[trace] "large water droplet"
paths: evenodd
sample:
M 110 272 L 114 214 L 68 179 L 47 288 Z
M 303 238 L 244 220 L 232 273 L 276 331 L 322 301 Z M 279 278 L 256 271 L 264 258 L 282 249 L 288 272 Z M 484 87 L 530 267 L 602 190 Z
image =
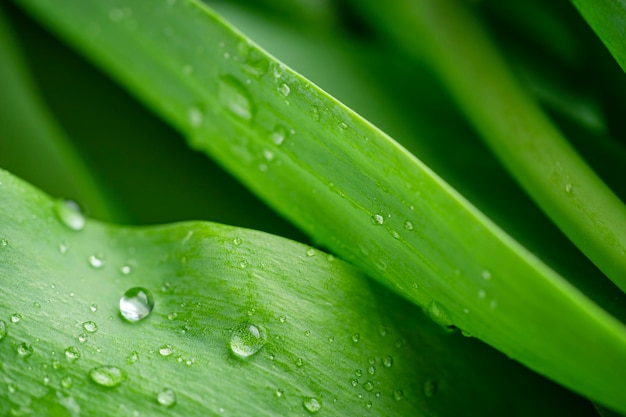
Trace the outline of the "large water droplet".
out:
M 228 75 L 220 77 L 219 92 L 219 98 L 228 110 L 234 115 L 246 121 L 250 121 L 253 117 L 254 111 L 253 103 L 250 94 L 244 85 L 239 80 L 232 76 Z
M 124 371 L 118 367 L 112 366 L 102 366 L 100 367 L 94 368 L 89 371 L 89 376 L 92 381 L 97 384 L 106 387 L 110 388 L 115 387 L 119 385 L 126 379 L 126 375 Z
M 77 348 L 73 346 L 68 346 L 70 347 L 66 348 L 64 352 L 67 359 L 71 362 L 73 362 L 80 358 L 81 355 Z
M 447 327 L 453 325 L 452 321 L 449 316 L 449 314 L 445 308 L 435 300 L 433 300 L 428 304 L 426 312 L 429 317 L 436 323 L 444 327 Z
M 172 389 L 166 388 L 157 395 L 157 402 L 161 405 L 168 407 L 171 407 L 175 405 L 177 400 L 176 395 L 176 394 Z
M 6 322 L 2 320 L 0 320 L 0 341 L 4 339 L 6 336 L 8 332 Z
M 307 397 L 303 399 L 303 405 L 306 410 L 311 413 L 316 413 L 320 410 L 322 406 L 320 401 L 318 399 L 310 397 Z
M 24 358 L 28 358 L 29 357 L 33 354 L 34 350 L 33 350 L 32 346 L 26 343 L 20 343 L 22 344 L 18 345 L 17 350 L 18 355 Z
M 63 199 L 55 201 L 54 206 L 54 210 L 56 215 L 61 222 L 63 224 L 68 228 L 75 231 L 79 231 L 83 229 L 85 225 L 85 218 L 79 205 L 75 201 Z
M 139 287 L 134 287 L 125 292 L 120 301 L 120 312 L 123 318 L 130 322 L 137 322 L 147 317 L 151 312 L 154 306 L 154 300 L 151 292 L 145 288 Z
M 236 328 L 231 335 L 230 346 L 231 351 L 237 356 L 241 358 L 246 358 L 256 353 L 265 345 L 267 338 L 266 332 L 263 326 L 251 324 L 245 324 Z
M 96 323 L 92 321 L 85 321 L 82 326 L 86 331 L 90 333 L 94 333 L 98 331 L 98 327 Z

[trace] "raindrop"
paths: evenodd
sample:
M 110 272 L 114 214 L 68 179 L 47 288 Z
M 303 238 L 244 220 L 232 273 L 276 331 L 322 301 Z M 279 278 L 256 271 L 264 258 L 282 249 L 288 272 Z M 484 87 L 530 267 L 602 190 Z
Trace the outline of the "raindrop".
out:
M 270 133 L 270 140 L 277 145 L 281 145 L 284 141 L 287 135 L 287 129 L 282 126 L 278 125 L 277 125 L 274 130 Z
M 122 317 L 126 320 L 132 323 L 139 321 L 145 318 L 150 314 L 154 307 L 154 300 L 151 292 L 145 288 L 139 287 L 135 287 L 126 291 L 120 300 L 119 306 Z
M 8 247 L 8 240 L 4 239 L 0 239 L 0 249 L 3 249 Z
M 167 318 L 171 321 L 175 320 L 178 316 L 179 315 L 175 312 L 168 314 Z
M 248 91 L 242 83 L 234 77 L 229 75 L 220 77 L 219 94 L 219 98 L 230 112 L 234 115 L 245 121 L 250 121 L 253 116 L 254 110 L 251 97 Z
M 351 338 L 353 342 L 357 343 L 358 341 L 359 343 L 360 338 L 360 334 L 358 333 L 354 333 L 356 334 L 353 334 Z
M 93 382 L 99 385 L 110 388 L 115 387 L 119 385 L 126 379 L 126 375 L 124 371 L 118 367 L 112 366 L 103 366 L 94 368 L 89 371 L 89 376 Z
M 4 339 L 6 336 L 8 332 L 6 322 L 2 320 L 0 320 L 0 341 Z
M 233 238 L 233 243 L 237 246 L 241 245 L 242 243 L 242 239 L 240 237 L 237 237 Z
M 70 389 L 73 385 L 73 381 L 71 377 L 72 376 L 67 376 L 61 379 L 61 386 L 66 389 Z
M 248 264 L 249 263 L 245 260 L 242 260 L 239 264 L 240 268 L 243 269 L 247 268 Z
M 73 346 L 68 346 L 70 347 L 66 348 L 64 352 L 67 359 L 71 362 L 73 362 L 80 358 L 81 355 L 77 348 Z
M 404 226 L 405 230 L 410 231 L 414 230 L 414 226 L 412 222 L 408 220 L 404 223 Z
M 192 128 L 198 128 L 203 124 L 204 118 L 202 111 L 198 108 L 198 107 L 194 106 L 190 108 L 189 108 L 187 116 L 188 117 L 188 121 Z
M 296 366 L 298 367 L 302 367 L 303 365 L 303 359 L 301 358 L 297 358 L 295 362 Z
M 480 299 L 484 299 L 486 296 L 486 291 L 482 289 L 478 291 L 478 298 Z
M 355 369 L 355 376 L 360 377 L 362 376 L 362 371 L 361 369 L 357 369 L 356 371 Z
M 88 259 L 89 264 L 92 268 L 97 269 L 101 269 L 104 265 L 104 260 L 102 256 L 98 254 L 92 254 Z
M 17 386 L 13 383 L 9 383 L 7 386 L 8 392 L 11 394 L 15 393 L 17 390 Z
M 368 369 L 368 373 L 371 375 L 374 375 L 376 371 L 375 367 L 374 366 L 370 366 Z
M 573 186 L 570 184 L 566 184 L 564 188 L 567 194 L 572 193 L 573 189 Z
M 75 231 L 79 231 L 83 229 L 85 225 L 85 218 L 79 205 L 75 201 L 64 199 L 55 201 L 54 206 L 54 211 L 60 222 L 68 228 Z
M 373 405 L 371 401 L 367 401 L 365 405 L 367 409 L 368 408 L 371 408 Z
M 489 305 L 489 306 L 491 309 L 495 309 L 496 308 L 498 304 L 496 300 L 492 300 Z
M 338 125 L 342 130 L 346 130 L 348 127 L 346 123 L 342 122 L 341 121 Z
M 167 388 L 163 390 L 157 395 L 157 402 L 161 405 L 165 406 L 166 407 L 171 407 L 175 405 L 177 400 L 176 395 L 176 393 L 171 389 Z
M 30 345 L 26 343 L 21 343 L 17 348 L 17 352 L 21 357 L 26 358 L 30 357 L 32 355 L 34 351 L 31 345 Z
M 392 367 L 393 365 L 393 359 L 391 356 L 387 356 L 383 358 L 383 365 L 388 368 Z
M 90 307 L 90 311 L 93 313 L 95 313 L 96 312 L 98 307 L 97 304 L 92 304 Z
M 355 387 L 358 385 L 358 380 L 356 379 L 352 379 L 351 382 L 352 386 Z
M 21 320 L 22 319 L 22 315 L 15 313 L 16 314 L 12 314 L 11 318 L 11 322 L 14 323 L 19 323 Z
M 376 225 L 382 225 L 384 222 L 384 218 L 382 215 L 378 214 L 374 214 L 372 217 L 372 223 Z
M 280 389 L 276 389 L 275 393 L 276 397 L 278 397 L 279 398 L 283 396 L 284 392 L 284 390 Z
M 79 342 L 82 343 L 86 342 L 87 340 L 87 335 L 85 333 L 81 333 L 78 337 Z
M 438 386 L 437 381 L 436 381 L 432 379 L 429 379 L 424 383 L 423 388 L 423 392 L 426 397 L 434 397 L 438 390 Z
M 139 359 L 139 355 L 137 351 L 133 351 L 127 356 L 126 361 L 127 363 L 131 365 L 135 363 Z
M 400 237 L 399 233 L 397 231 L 393 230 L 390 231 L 391 236 L 395 239 L 399 239 Z
M 398 389 L 393 392 L 394 399 L 398 401 L 403 399 L 404 397 L 404 392 L 400 389 Z
M 291 90 L 289 86 L 285 83 L 281 83 L 278 88 L 279 92 L 284 96 L 286 97 L 290 94 Z
M 265 345 L 267 338 L 266 332 L 263 326 L 252 324 L 244 324 L 234 329 L 230 341 L 230 351 L 236 356 L 240 358 L 246 358 L 255 354 Z
M 167 344 L 159 348 L 159 354 L 164 357 L 168 357 L 172 355 L 173 353 L 173 349 L 171 345 Z
M 316 253 L 314 248 L 308 248 L 306 252 L 306 255 L 309 257 L 311 257 L 315 255 Z
M 373 390 L 374 386 L 373 382 L 368 380 L 363 384 L 363 388 L 368 392 Z
M 82 326 L 86 331 L 90 333 L 94 333 L 98 331 L 98 327 L 96 323 L 92 321 L 87 321 L 83 323 Z
M 279 319 L 280 323 L 285 323 L 287 320 L 286 316 L 280 316 Z
M 319 108 L 316 106 L 312 106 L 310 110 L 311 115 L 314 121 L 319 121 L 321 117 Z
M 433 300 L 428 304 L 426 313 L 434 322 L 444 327 L 451 326 L 453 324 L 446 309 L 440 304 L 437 301 Z
M 67 253 L 69 246 L 67 242 L 61 242 L 58 247 L 59 252 L 62 254 L 63 254 Z
M 124 275 L 129 275 L 132 271 L 132 267 L 128 265 L 125 265 L 120 268 L 120 273 Z
M 303 405 L 306 410 L 311 413 L 317 413 L 321 408 L 321 404 L 319 400 L 315 398 L 309 397 L 303 399 Z

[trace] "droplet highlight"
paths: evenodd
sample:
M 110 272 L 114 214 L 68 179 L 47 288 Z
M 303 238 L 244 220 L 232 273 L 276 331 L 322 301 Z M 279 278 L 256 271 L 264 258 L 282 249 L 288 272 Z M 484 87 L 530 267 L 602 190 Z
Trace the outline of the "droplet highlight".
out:
M 148 290 L 142 287 L 134 287 L 125 292 L 121 298 L 119 303 L 120 313 L 125 320 L 132 323 L 137 322 L 149 316 L 154 307 L 154 299 L 152 293 Z
M 252 324 L 244 324 L 233 330 L 230 341 L 230 351 L 236 356 L 240 358 L 246 358 L 251 356 L 258 352 L 265 344 L 267 340 L 266 332 L 263 326 Z

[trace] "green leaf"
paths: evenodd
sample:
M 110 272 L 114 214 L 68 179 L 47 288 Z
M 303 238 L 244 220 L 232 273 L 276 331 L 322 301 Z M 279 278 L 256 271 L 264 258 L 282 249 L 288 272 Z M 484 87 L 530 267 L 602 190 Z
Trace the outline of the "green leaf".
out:
M 307 246 L 259 232 L 210 223 L 190 222 L 164 226 L 136 228 L 120 227 L 87 220 L 83 227 L 67 227 L 81 215 L 0 169 L 0 275 L 4 295 L 0 307 L 0 415 L 72 416 L 86 415 L 109 416 L 140 414 L 154 416 L 247 415 L 264 416 L 307 415 L 320 405 L 320 415 L 358 415 L 368 413 L 390 416 L 425 415 L 502 415 L 514 411 L 519 416 L 584 415 L 590 411 L 588 403 L 531 372 L 477 341 L 443 331 L 420 311 L 338 259 Z M 137 287 L 153 294 L 153 311 L 134 323 L 127 301 L 121 314 L 120 298 L 141 295 Z
M 626 410 L 622 388 L 626 371 L 626 331 L 623 326 L 506 235 L 414 157 L 374 127 L 256 47 L 201 4 L 191 0 L 158 2 L 94 1 L 77 5 L 68 0 L 51 3 L 32 0 L 19 2 L 105 68 L 163 117 L 187 135 L 192 146 L 210 154 L 245 184 L 320 243 L 421 306 L 430 306 L 446 324 L 453 324 L 491 344 L 517 360 L 567 386 L 618 410 Z

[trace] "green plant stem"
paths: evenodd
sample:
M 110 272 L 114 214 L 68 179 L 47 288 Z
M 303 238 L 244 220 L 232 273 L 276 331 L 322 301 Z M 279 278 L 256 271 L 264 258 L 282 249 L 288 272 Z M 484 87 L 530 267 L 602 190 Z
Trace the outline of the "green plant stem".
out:
M 379 10 L 376 16 L 383 20 L 381 25 L 407 52 L 421 59 L 425 54 L 436 72 L 487 144 L 526 191 L 568 237 L 622 290 L 626 292 L 626 207 L 580 157 L 517 80 L 479 22 L 460 2 L 453 0 L 429 1 L 394 1 L 392 6 L 385 5 L 386 14 Z M 372 2 L 372 10 L 380 6 L 377 2 Z

